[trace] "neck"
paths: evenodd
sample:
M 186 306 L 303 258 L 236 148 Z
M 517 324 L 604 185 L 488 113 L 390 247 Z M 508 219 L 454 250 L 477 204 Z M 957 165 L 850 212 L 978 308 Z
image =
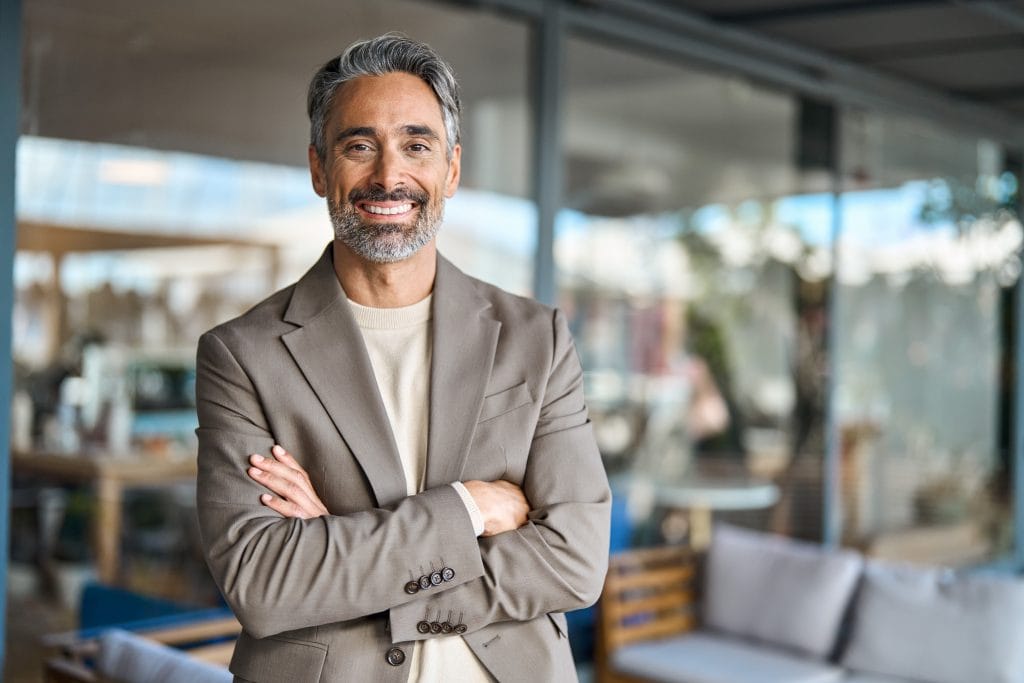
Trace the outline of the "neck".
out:
M 433 240 L 408 259 L 393 263 L 374 263 L 359 256 L 340 241 L 334 240 L 332 249 L 335 272 L 348 298 L 360 305 L 377 308 L 394 308 L 412 305 L 426 298 L 432 290 L 436 271 L 436 247 Z

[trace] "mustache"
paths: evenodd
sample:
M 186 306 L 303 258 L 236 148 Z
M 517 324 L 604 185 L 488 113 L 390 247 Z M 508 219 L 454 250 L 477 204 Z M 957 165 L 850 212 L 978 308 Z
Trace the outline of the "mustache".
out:
M 418 192 L 404 188 L 400 188 L 389 192 L 378 188 L 367 189 L 363 188 L 354 188 L 348 195 L 349 202 L 354 203 L 358 201 L 384 202 L 395 201 L 411 201 L 423 205 L 429 201 L 429 196 L 424 192 Z

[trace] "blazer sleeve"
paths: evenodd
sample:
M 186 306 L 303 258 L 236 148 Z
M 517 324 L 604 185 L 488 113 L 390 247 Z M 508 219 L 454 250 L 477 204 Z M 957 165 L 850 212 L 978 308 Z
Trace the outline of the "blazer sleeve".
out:
M 564 316 L 557 310 L 553 317 L 554 337 L 552 363 L 522 485 L 532 509 L 527 524 L 516 530 L 479 540 L 480 556 L 486 571 L 477 579 L 390 609 L 391 633 L 394 642 L 433 637 L 420 635 L 415 627 L 424 614 L 458 614 L 470 633 L 494 622 L 531 620 L 547 613 L 574 610 L 593 604 L 599 596 L 607 569 L 611 495 L 583 397 L 582 370 Z
M 444 561 L 457 572 L 447 585 L 456 586 L 482 576 L 484 568 L 470 518 L 455 489 L 447 485 L 407 497 L 390 507 L 306 520 L 287 519 L 260 503 L 259 496 L 266 491 L 247 475 L 249 453 L 267 453 L 275 441 L 258 394 L 243 367 L 222 339 L 212 332 L 204 335 L 198 345 L 196 387 L 199 428 L 197 503 L 201 536 L 208 566 L 223 595 L 247 632 L 258 638 L 296 629 L 363 617 L 388 610 L 413 598 L 405 589 L 412 568 L 423 564 L 431 549 L 444 548 Z

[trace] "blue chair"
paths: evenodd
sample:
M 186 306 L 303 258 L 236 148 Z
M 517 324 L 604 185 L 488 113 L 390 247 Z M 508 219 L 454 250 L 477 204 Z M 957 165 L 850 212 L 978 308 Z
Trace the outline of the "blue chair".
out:
M 596 612 L 594 607 L 587 608 L 566 613 L 570 641 L 575 661 L 580 662 L 593 661 L 594 655 Z M 632 534 L 632 527 L 628 516 L 626 496 L 617 494 L 613 489 L 611 512 L 610 543 L 610 552 L 614 553 L 629 548 Z

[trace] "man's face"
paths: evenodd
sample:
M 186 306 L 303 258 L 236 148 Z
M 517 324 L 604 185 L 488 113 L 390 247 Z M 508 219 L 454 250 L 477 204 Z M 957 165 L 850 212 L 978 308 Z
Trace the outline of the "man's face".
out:
M 326 198 L 336 238 L 365 260 L 377 263 L 389 263 L 407 259 L 433 240 L 442 221 L 445 198 L 452 196 L 458 186 L 461 150 L 457 145 L 449 160 L 440 104 L 430 87 L 418 77 L 405 73 L 359 77 L 338 89 L 325 126 L 326 154 L 322 161 L 311 145 L 308 157 L 315 191 Z

